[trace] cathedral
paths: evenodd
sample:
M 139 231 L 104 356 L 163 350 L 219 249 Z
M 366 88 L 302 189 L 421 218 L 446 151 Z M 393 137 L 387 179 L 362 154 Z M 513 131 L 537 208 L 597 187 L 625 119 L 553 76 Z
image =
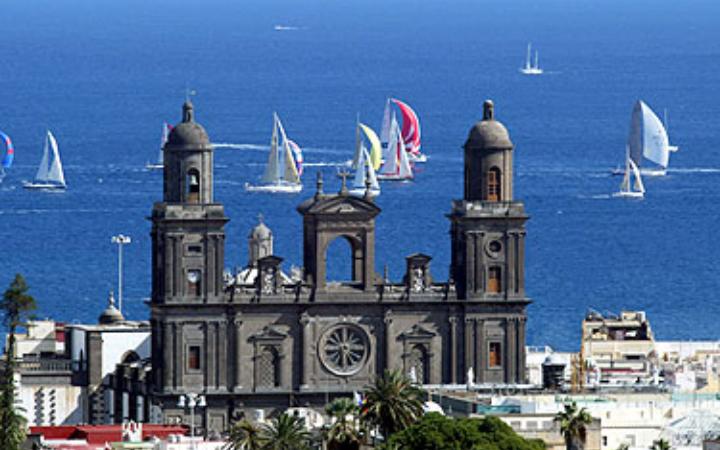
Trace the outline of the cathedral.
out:
M 207 404 L 200 412 L 204 429 L 223 431 L 234 421 L 260 410 L 270 412 L 296 406 L 322 407 L 328 398 L 360 391 L 385 369 L 400 370 L 426 385 L 477 383 L 523 383 L 525 379 L 525 339 L 527 298 L 524 285 L 525 213 L 523 203 L 513 198 L 513 146 L 506 128 L 494 117 L 493 102 L 485 101 L 482 119 L 472 127 L 464 146 L 464 193 L 448 211 L 451 257 L 448 281 L 436 281 L 431 274 L 431 256 L 408 251 L 405 276 L 396 283 L 377 273 L 375 257 L 375 221 L 381 210 L 370 196 L 350 196 L 344 184 L 339 193 L 324 193 L 322 178 L 317 179 L 316 192 L 296 207 L 303 225 L 303 261 L 301 273 L 291 277 L 282 272 L 283 259 L 272 252 L 272 232 L 262 223 L 250 233 L 250 264 L 243 276 L 225 277 L 225 225 L 229 219 L 213 195 L 213 148 L 205 129 L 195 121 L 192 103 L 184 103 L 182 121 L 172 131 L 164 150 L 164 196 L 152 209 L 152 294 L 151 298 L 152 370 L 149 393 L 167 421 L 189 421 L 188 413 L 177 405 L 181 393 L 203 393 Z M 335 239 L 345 239 L 351 246 L 352 280 L 340 283 L 327 279 L 326 250 Z

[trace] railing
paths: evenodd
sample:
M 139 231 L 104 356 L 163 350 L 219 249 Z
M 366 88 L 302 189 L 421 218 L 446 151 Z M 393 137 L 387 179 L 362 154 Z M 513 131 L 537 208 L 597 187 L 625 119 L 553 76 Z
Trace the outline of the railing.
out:
M 21 372 L 72 372 L 72 360 L 66 360 L 40 359 L 38 360 L 24 360 L 18 362 L 18 367 Z

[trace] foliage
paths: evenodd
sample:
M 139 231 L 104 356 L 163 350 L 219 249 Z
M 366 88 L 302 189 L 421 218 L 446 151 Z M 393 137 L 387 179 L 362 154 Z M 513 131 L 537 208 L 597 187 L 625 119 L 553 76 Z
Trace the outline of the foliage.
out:
M 650 448 L 650 450 L 671 450 L 672 447 L 668 441 L 664 439 L 659 439 L 654 441 Z
M 564 410 L 556 414 L 554 421 L 560 424 L 560 432 L 563 436 L 568 450 L 579 450 L 584 448 L 586 437 L 586 426 L 592 422 L 592 418 L 585 408 L 578 409 L 576 402 L 564 404 Z
M 437 413 L 429 413 L 412 426 L 395 434 L 391 437 L 387 447 L 402 450 L 541 450 L 546 447 L 542 441 L 524 439 L 516 434 L 511 427 L 499 419 L 491 416 L 479 419 L 471 418 L 448 418 Z
M 263 446 L 263 439 L 260 427 L 244 418 L 243 420 L 236 422 L 231 428 L 229 433 L 228 442 L 223 448 L 227 450 L 262 450 Z
M 385 370 L 383 377 L 376 377 L 373 384 L 367 387 L 365 393 L 365 403 L 361 412 L 361 419 L 366 425 L 379 428 L 382 435 L 387 439 L 395 433 L 412 425 L 423 415 L 423 402 L 424 392 L 418 387 L 402 372 Z
M 629 444 L 625 443 L 623 443 L 616 449 L 619 450 L 629 450 Z
M 36 306 L 34 298 L 27 294 L 28 287 L 22 275 L 16 274 L 15 278 L 3 295 L 0 305 L 0 309 L 4 313 L 3 321 L 8 330 L 8 342 L 0 386 L 0 447 L 4 450 L 17 450 L 25 439 L 26 421 L 15 408 L 15 386 L 14 382 L 15 364 L 15 336 L 17 327 L 23 326 Z
M 360 411 L 359 407 L 351 398 L 337 398 L 326 406 L 326 412 L 331 418 L 332 422 L 323 431 L 323 436 L 328 445 L 328 448 L 332 450 L 357 450 L 362 442 L 365 434 L 359 419 Z
M 284 413 L 271 420 L 270 424 L 263 425 L 261 431 L 261 435 L 264 442 L 262 448 L 264 450 L 304 450 L 309 449 L 311 438 L 311 434 L 305 429 L 304 419 Z

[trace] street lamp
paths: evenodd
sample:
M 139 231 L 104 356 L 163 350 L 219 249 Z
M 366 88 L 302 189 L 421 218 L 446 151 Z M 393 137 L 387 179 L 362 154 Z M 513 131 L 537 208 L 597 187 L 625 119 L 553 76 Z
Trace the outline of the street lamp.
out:
M 120 234 L 112 237 L 111 242 L 118 245 L 118 309 L 122 314 L 122 302 L 123 298 L 122 291 L 122 262 L 123 246 L 131 242 L 131 237 Z
M 180 395 L 177 406 L 184 409 L 186 408 L 190 410 L 191 422 L 191 434 L 190 436 L 193 443 L 193 447 L 195 447 L 194 438 L 194 420 L 195 408 L 198 407 L 202 408 L 206 407 L 206 401 L 205 396 L 193 393 L 189 393 Z

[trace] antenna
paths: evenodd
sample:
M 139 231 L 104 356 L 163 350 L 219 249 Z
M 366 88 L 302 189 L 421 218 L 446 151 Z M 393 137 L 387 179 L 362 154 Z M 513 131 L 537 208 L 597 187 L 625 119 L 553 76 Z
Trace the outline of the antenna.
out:
M 191 89 L 189 86 L 189 83 L 186 82 L 185 87 L 185 100 L 186 102 L 190 102 L 190 97 L 193 96 L 197 95 L 197 91 L 195 89 Z

